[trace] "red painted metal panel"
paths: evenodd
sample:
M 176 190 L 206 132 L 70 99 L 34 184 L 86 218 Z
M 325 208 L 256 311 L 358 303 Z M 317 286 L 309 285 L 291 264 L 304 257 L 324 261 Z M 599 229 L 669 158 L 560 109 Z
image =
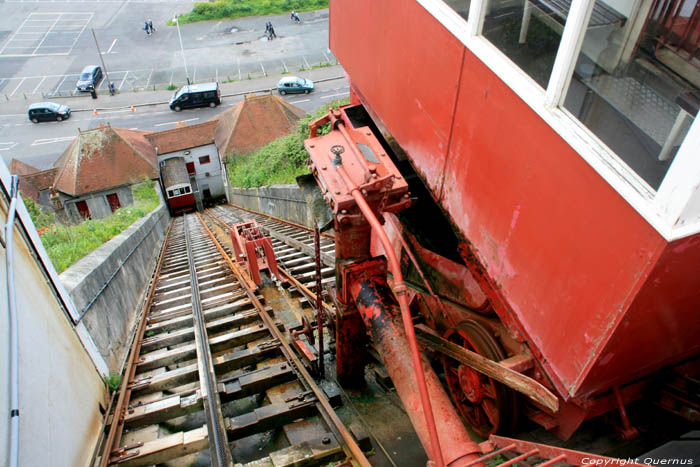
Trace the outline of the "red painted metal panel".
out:
M 649 321 L 651 316 L 661 319 L 670 313 L 677 319 L 691 320 L 690 309 L 700 301 L 689 274 L 697 260 L 671 254 L 663 238 L 571 148 L 515 94 L 416 2 L 358 0 L 333 2 L 331 10 L 331 46 L 352 80 L 356 95 L 405 150 L 464 237 L 463 257 L 475 260 L 472 269 L 504 322 L 523 334 L 564 397 L 585 395 L 608 388 L 613 379 L 628 381 L 634 376 L 634 348 L 646 342 L 623 331 L 623 327 L 645 330 L 646 341 L 665 346 L 668 331 Z M 682 299 L 669 300 L 667 311 L 646 312 L 650 300 L 659 300 L 650 290 L 665 260 L 689 275 L 685 282 L 659 276 L 670 295 L 674 284 L 684 287 Z M 697 348 L 687 333 L 677 347 L 671 346 L 659 353 L 644 351 L 645 365 L 674 360 Z M 689 329 L 699 329 L 696 321 L 689 324 Z
M 453 108 L 455 103 L 463 50 L 461 43 L 436 22 L 425 22 L 426 11 L 414 1 L 336 1 L 332 6 L 330 41 L 335 55 L 342 58 L 342 63 L 346 70 L 362 69 L 362 73 L 351 75 L 361 92 L 372 96 L 372 109 L 384 117 L 384 123 L 392 127 L 393 135 L 419 164 L 426 180 L 433 186 L 437 186 L 441 178 L 441 165 L 434 163 L 447 153 Z
M 185 194 L 187 195 L 175 196 L 177 197 L 168 198 L 168 203 L 170 207 L 174 210 L 178 210 L 181 208 L 185 208 L 194 207 L 195 203 L 194 196 L 193 194 Z
M 472 244 L 473 251 L 488 273 L 493 289 L 499 291 L 532 342 L 542 354 L 554 374 L 572 395 L 577 392 L 576 384 L 605 344 L 610 328 L 620 320 L 663 246 L 663 240 L 644 219 L 514 93 L 475 57 L 467 51 L 454 127 L 453 149 L 445 163 L 444 204 L 455 222 Z
M 664 250 L 654 268 L 640 290 L 619 326 L 615 329 L 612 337 L 600 354 L 596 364 L 581 384 L 583 392 L 601 386 L 619 384 L 621 375 L 619 368 L 628 368 L 627 377 L 646 375 L 667 363 L 674 363 L 681 357 L 700 353 L 700 341 L 698 334 L 700 327 L 700 314 L 697 309 L 700 302 L 697 267 L 700 262 L 700 236 L 696 235 L 669 244 Z

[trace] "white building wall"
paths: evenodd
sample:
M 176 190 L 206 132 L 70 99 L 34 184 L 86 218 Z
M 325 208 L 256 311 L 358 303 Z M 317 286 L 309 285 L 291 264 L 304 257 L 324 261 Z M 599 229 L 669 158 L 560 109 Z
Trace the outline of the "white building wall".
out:
M 89 354 L 85 347 L 91 348 L 91 342 L 82 325 L 74 327 L 58 297 L 63 297 L 63 292 L 50 285 L 54 271 L 50 265 L 48 277 L 38 261 L 48 261 L 24 205 L 20 205 L 14 232 L 14 276 L 19 324 L 20 442 L 19 460 L 22 467 L 47 466 L 66 467 L 85 466 L 89 462 L 99 435 L 102 419 L 99 405 L 106 406 L 108 395 L 97 367 L 106 368 L 98 354 Z M 9 351 L 9 327 L 7 289 L 6 249 L 0 247 L 0 415 L 0 465 L 5 465 L 9 441 Z M 0 192 L 0 223 L 5 226 L 9 204 L 4 193 Z M 3 187 L 9 187 L 9 173 L 4 164 L 0 164 L 0 177 Z M 31 243 L 39 245 L 33 248 L 23 235 L 20 225 L 24 225 Z
M 194 162 L 195 166 L 195 178 L 201 191 L 207 185 L 213 197 L 225 196 L 225 188 L 222 176 L 223 165 L 220 158 L 218 150 L 215 144 L 211 144 L 180 151 L 158 155 L 158 163 L 164 160 L 175 157 L 183 157 L 186 163 Z M 208 154 L 210 162 L 205 164 L 200 163 L 200 157 L 207 156 Z

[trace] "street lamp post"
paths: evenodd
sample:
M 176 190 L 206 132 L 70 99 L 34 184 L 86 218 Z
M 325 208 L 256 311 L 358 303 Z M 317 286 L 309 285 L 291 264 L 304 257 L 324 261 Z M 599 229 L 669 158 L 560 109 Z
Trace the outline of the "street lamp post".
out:
M 94 38 L 97 49 L 100 59 L 102 66 L 103 71 L 104 69 L 106 80 L 107 78 L 109 93 L 110 91 L 110 95 L 113 95 L 113 88 L 111 80 L 110 80 L 108 72 L 104 62 L 102 53 L 99 47 L 99 46 L 94 29 L 91 29 L 93 37 Z
M 190 82 L 189 75 L 186 60 L 183 44 L 180 30 L 179 26 L 178 15 L 176 14 L 173 20 L 176 24 L 180 43 L 183 60 L 184 65 L 186 74 L 187 83 L 189 86 Z

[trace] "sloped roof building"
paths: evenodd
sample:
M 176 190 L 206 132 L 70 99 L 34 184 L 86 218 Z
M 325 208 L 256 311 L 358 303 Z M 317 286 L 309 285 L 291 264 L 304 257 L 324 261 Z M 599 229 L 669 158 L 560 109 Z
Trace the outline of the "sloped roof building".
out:
M 226 157 L 232 154 L 245 154 L 255 151 L 276 139 L 287 134 L 294 129 L 299 119 L 306 117 L 306 112 L 302 109 L 287 102 L 283 99 L 273 94 L 267 94 L 262 96 L 247 96 L 245 100 L 216 116 L 210 121 L 218 121 L 215 136 L 216 144 L 221 154 Z

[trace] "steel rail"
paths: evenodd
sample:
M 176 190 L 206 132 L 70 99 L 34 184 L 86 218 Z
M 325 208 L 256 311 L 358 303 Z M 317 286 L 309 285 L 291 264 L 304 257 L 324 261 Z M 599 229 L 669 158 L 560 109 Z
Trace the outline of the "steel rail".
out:
M 300 224 L 278 218 L 273 216 L 248 209 L 232 203 L 228 203 L 227 206 L 242 210 L 252 214 L 262 216 L 269 219 L 273 221 L 279 222 L 305 231 L 309 233 L 313 233 L 313 229 Z M 334 240 L 335 239 L 334 235 L 327 232 L 322 232 L 320 236 Z
M 342 437 L 356 462 L 362 467 L 372 467 L 357 443 L 337 415 L 328 401 L 325 395 L 305 368 L 282 334 L 274 324 L 271 318 L 244 277 L 240 269 L 230 258 L 202 218 L 199 213 L 195 213 L 200 220 L 206 231 L 227 263 L 230 269 L 236 276 L 267 327 L 274 336 L 280 343 L 286 356 L 294 365 L 306 384 L 314 394 L 326 415 L 331 419 L 334 427 Z
M 279 271 L 283 278 L 292 284 L 301 294 L 305 296 L 310 303 L 316 303 L 317 299 L 317 295 L 292 275 L 280 264 L 278 264 Z M 230 227 L 225 221 L 209 210 L 205 213 L 225 228 L 229 229 Z M 331 316 L 335 315 L 335 309 L 325 302 L 321 302 L 324 308 Z
M 212 456 L 212 465 L 219 467 L 232 467 L 232 461 L 225 433 L 223 415 L 220 409 L 220 402 L 212 360 L 211 352 L 205 321 L 201 307 L 201 300 L 199 292 L 199 286 L 190 230 L 188 226 L 190 215 L 184 217 L 184 230 L 192 296 L 191 297 L 198 371 L 200 379 L 200 389 L 205 409 L 205 415 L 210 444 L 210 452 Z
M 104 445 L 103 452 L 100 463 L 100 467 L 107 467 L 110 462 L 111 453 L 118 448 L 124 426 L 125 407 L 127 407 L 131 394 L 129 387 L 129 382 L 134 378 L 136 369 L 135 363 L 139 356 L 144 333 L 147 322 L 147 318 L 156 289 L 155 285 L 159 279 L 167 246 L 174 222 L 175 221 L 171 220 L 160 250 L 156 269 L 153 275 L 147 298 L 142 308 L 140 320 L 134 338 L 125 370 L 125 376 L 122 380 L 117 403 L 113 412 L 113 417 L 109 432 Z M 106 412 L 105 418 L 109 416 L 109 412 Z

